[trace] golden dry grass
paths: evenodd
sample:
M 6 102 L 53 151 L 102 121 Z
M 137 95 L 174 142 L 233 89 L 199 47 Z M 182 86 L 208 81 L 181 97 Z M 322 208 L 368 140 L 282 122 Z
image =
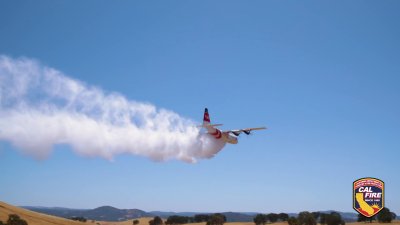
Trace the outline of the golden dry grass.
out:
M 395 220 L 388 224 L 389 223 L 382 223 L 374 222 L 370 223 L 360 222 L 347 223 L 345 224 L 354 225 L 378 225 L 378 224 L 385 225 L 400 225 L 400 221 L 399 220 Z
M 58 217 L 35 212 L 17 207 L 8 204 L 0 201 L 0 221 L 6 222 L 9 214 L 17 214 L 23 219 L 27 221 L 29 225 L 95 225 L 98 223 L 101 225 L 132 225 L 133 220 L 129 220 L 120 222 L 96 221 L 89 220 L 85 223 L 80 222 Z M 139 225 L 148 225 L 151 218 L 139 218 Z
M 102 225 L 132 225 L 133 223 L 133 219 L 130 220 L 118 222 L 99 221 L 96 222 Z M 149 221 L 154 218 L 144 217 L 142 218 L 138 218 L 139 222 L 139 225 L 149 225 Z
M 0 201 L 0 221 L 6 222 L 9 214 L 17 214 L 23 219 L 27 221 L 29 225 L 96 225 L 97 223 L 101 225 L 132 225 L 132 220 L 130 220 L 119 222 L 95 221 L 89 220 L 85 223 L 80 222 L 62 218 L 43 214 L 16 207 Z M 255 225 L 251 222 L 228 222 L 230 223 L 225 223 L 225 225 Z M 148 225 L 151 218 L 139 218 L 139 225 Z M 373 222 L 372 224 L 368 223 L 361 222 L 361 223 L 356 222 L 354 223 L 347 223 L 347 225 L 377 225 L 381 223 Z M 272 224 L 275 225 L 288 225 L 285 221 Z M 389 225 L 400 225 L 400 221 L 394 221 Z M 205 223 L 193 223 L 189 225 L 205 225 Z
M 23 219 L 27 221 L 29 225 L 82 225 L 82 223 L 80 222 L 70 220 L 53 216 L 43 214 L 27 210 L 10 205 L 0 201 L 0 220 L 4 222 L 6 222 L 9 214 L 17 214 Z
M 388 224 L 373 222 L 372 224 L 368 223 L 360 222 L 346 223 L 346 225 L 400 225 L 400 221 L 393 221 L 392 223 Z M 100 222 L 101 225 L 132 225 L 132 220 L 128 220 L 130 221 L 116 222 Z M 254 223 L 252 222 L 228 222 L 223 225 L 254 225 Z M 139 225 L 148 225 L 148 221 L 153 218 L 139 218 L 140 222 Z M 288 225 L 288 223 L 286 222 L 278 222 L 277 223 L 269 224 L 266 225 Z M 204 225 L 207 223 L 203 222 L 205 223 L 190 223 L 190 225 Z

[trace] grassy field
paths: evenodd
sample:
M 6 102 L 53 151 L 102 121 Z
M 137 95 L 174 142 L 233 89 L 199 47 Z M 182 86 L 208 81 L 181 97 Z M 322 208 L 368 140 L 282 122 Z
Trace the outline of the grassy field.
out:
M 28 222 L 28 225 L 98 225 L 96 224 L 105 225 L 132 225 L 132 220 L 120 222 L 93 221 L 89 220 L 85 223 L 80 222 L 62 218 L 48 215 L 39 213 L 16 207 L 0 201 L 0 221 L 6 222 L 9 214 L 16 214 L 20 216 L 20 217 Z M 139 225 L 148 225 L 151 218 L 139 218 Z
M 17 214 L 23 219 L 27 221 L 29 225 L 132 225 L 132 220 L 117 222 L 93 221 L 89 220 L 85 223 L 80 222 L 53 216 L 43 214 L 31 211 L 10 205 L 0 201 L 0 221 L 6 222 L 9 214 Z M 232 222 L 228 223 L 225 223 L 225 225 L 254 225 L 254 223 L 248 222 Z M 151 218 L 139 218 L 139 225 L 148 225 Z M 365 223 L 346 223 L 349 225 L 368 225 L 371 223 Z M 275 225 L 288 225 L 285 221 L 272 224 Z M 400 221 L 396 221 L 391 223 L 391 225 L 400 225 Z M 205 225 L 205 223 L 192 223 L 189 225 Z M 375 222 L 371 224 L 380 224 Z
M 3 202 L 0 202 L 0 220 L 4 222 L 4 224 L 7 220 L 9 214 L 17 214 L 23 219 L 27 221 L 29 225 L 55 225 L 53 224 L 62 225 L 81 225 L 83 224 L 79 222 L 66 219 L 48 215 L 38 213 L 27 210 L 10 205 Z

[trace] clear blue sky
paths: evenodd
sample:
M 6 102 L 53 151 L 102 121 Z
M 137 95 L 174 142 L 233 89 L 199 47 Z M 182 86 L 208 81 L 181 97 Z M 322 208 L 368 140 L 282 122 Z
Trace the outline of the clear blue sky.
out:
M 352 211 L 352 182 L 358 178 L 368 176 L 379 178 L 386 182 L 386 206 L 400 215 L 400 103 L 400 2 L 395 1 L 119 1 L 0 1 L 0 54 L 16 57 L 24 56 L 35 59 L 72 77 L 108 91 L 116 91 L 133 100 L 149 102 L 159 107 L 172 110 L 186 117 L 201 121 L 204 106 L 209 107 L 212 120 L 231 128 L 265 125 L 270 129 L 248 137 L 241 137 L 239 145 L 229 145 L 214 158 L 191 164 L 174 161 L 159 164 L 146 158 L 130 155 L 120 155 L 112 162 L 99 158 L 84 158 L 73 153 L 68 146 L 59 146 L 47 160 L 38 161 L 20 153 L 7 142 L 0 142 L 0 200 L 16 205 L 60 206 L 78 208 L 89 208 L 106 205 L 122 208 L 138 208 L 146 210 L 191 211 L 231 211 L 292 212 L 334 209 L 344 211 Z

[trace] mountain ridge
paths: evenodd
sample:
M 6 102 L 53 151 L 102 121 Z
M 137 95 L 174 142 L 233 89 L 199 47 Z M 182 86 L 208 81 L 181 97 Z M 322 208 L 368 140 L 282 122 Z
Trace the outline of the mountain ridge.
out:
M 162 218 L 167 218 L 172 215 L 185 216 L 191 217 L 197 214 L 212 214 L 212 212 L 183 212 L 161 211 L 151 211 L 147 212 L 143 210 L 137 209 L 121 209 L 111 206 L 102 206 L 92 209 L 76 209 L 61 207 L 52 207 L 30 206 L 20 206 L 23 208 L 42 213 L 61 217 L 66 218 L 76 217 L 77 216 L 84 217 L 90 220 L 115 221 L 122 221 L 131 219 L 135 219 L 143 217 L 150 217 L 159 216 Z M 227 222 L 253 222 L 254 216 L 259 212 L 234 212 L 231 211 L 227 212 L 219 212 L 227 216 Z M 347 222 L 352 222 L 357 221 L 358 213 L 348 212 L 342 212 L 334 210 L 322 210 L 318 212 L 329 213 L 334 211 L 341 214 L 343 219 Z M 288 213 L 289 216 L 297 216 L 299 213 Z

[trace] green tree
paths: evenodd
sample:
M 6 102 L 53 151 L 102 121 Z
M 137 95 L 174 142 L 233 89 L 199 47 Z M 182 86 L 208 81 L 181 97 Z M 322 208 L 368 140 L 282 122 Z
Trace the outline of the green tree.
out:
M 281 221 L 287 221 L 289 217 L 289 215 L 285 213 L 279 213 L 278 216 Z
M 204 214 L 196 214 L 194 217 L 194 221 L 197 223 L 203 222 L 207 222 L 210 218 L 210 215 Z
M 292 217 L 288 218 L 287 222 L 288 220 L 288 225 L 299 225 L 298 219 L 294 217 Z
M 306 211 L 302 212 L 300 212 L 298 216 L 298 219 L 299 225 L 316 225 L 316 221 L 314 217 L 310 212 Z
M 270 213 L 266 215 L 268 220 L 272 223 L 278 222 L 277 221 L 279 217 L 278 214 L 274 213 Z
M 72 217 L 69 219 L 82 222 L 86 222 L 88 220 L 86 218 L 82 217 Z
M 257 214 L 254 218 L 253 220 L 256 225 L 265 225 L 267 222 L 267 216 L 264 214 Z
M 24 220 L 20 218 L 17 214 L 10 214 L 9 216 L 6 224 L 9 225 L 28 225 L 28 223 Z
M 138 219 L 134 219 L 136 220 L 133 220 L 132 224 L 133 222 L 133 225 L 138 225 L 139 224 L 139 220 Z
M 319 218 L 319 223 L 323 225 L 326 224 L 326 215 L 328 215 L 324 213 L 320 213 Z
M 345 223 L 340 214 L 336 212 L 331 212 L 331 213 L 326 215 L 325 217 L 326 223 L 328 225 L 344 225 Z
M 394 212 L 391 212 L 392 216 L 392 220 L 396 220 L 397 216 Z
M 318 217 L 319 219 L 321 213 L 319 212 L 312 212 L 312 214 L 314 217 L 316 221 L 318 221 Z
M 372 221 L 376 220 L 375 216 L 369 217 L 367 217 L 363 215 L 360 213 L 358 215 L 357 222 L 368 222 L 372 223 Z
M 192 218 L 183 216 L 173 215 L 168 217 L 166 222 L 164 223 L 168 225 L 175 224 L 184 224 L 188 223 L 193 220 Z
M 392 219 L 393 221 L 393 216 L 392 214 L 388 208 L 384 207 L 377 215 L 377 218 L 380 223 L 391 223 Z
M 298 219 L 299 223 L 299 225 L 317 225 L 317 221 L 316 223 L 314 216 L 309 212 L 306 211 L 304 212 L 299 213 L 299 215 L 297 219 Z
M 217 213 L 212 215 L 211 215 L 209 219 L 206 224 L 207 225 L 222 225 L 226 222 L 226 218 L 223 214 Z
M 163 223 L 162 219 L 158 216 L 155 217 L 151 220 L 149 221 L 149 225 L 162 225 Z

